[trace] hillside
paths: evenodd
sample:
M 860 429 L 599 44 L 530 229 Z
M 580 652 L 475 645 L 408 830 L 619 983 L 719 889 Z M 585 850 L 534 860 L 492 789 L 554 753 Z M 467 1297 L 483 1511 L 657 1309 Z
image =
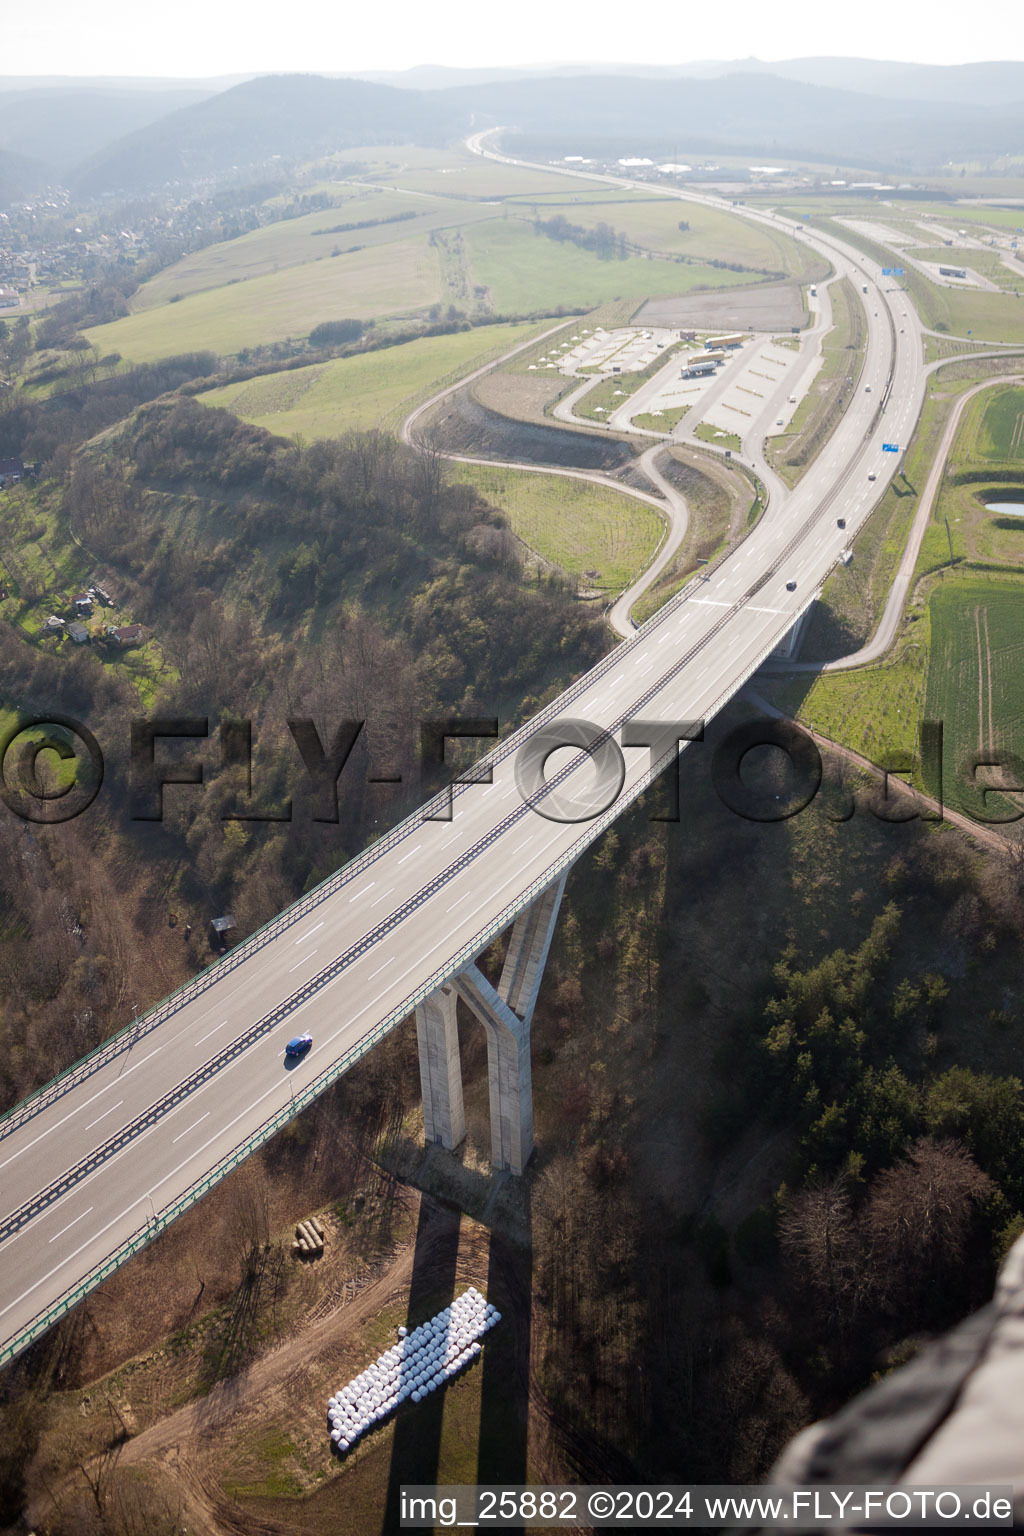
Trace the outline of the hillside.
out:
M 106 147 L 77 166 L 70 179 L 77 192 L 97 195 L 110 190 L 135 191 L 170 183 L 220 177 L 274 160 L 309 159 L 347 146 L 388 142 L 441 142 L 464 127 L 460 108 L 414 93 L 354 80 L 330 80 L 313 74 L 257 78 L 171 113 Z
M 200 90 L 135 91 L 91 88 L 60 87 L 56 88 L 0 91 L 0 149 L 45 163 L 51 180 L 58 180 L 86 156 L 91 156 L 112 140 L 119 139 L 176 110 L 198 103 L 212 92 Z
M 443 65 L 423 65 L 400 71 L 379 70 L 358 72 L 355 77 L 398 87 L 425 90 L 547 78 L 614 76 L 648 80 L 717 79 L 742 73 L 770 75 L 807 84 L 880 96 L 985 106 L 1014 105 L 1024 101 L 1024 62 L 1000 61 L 950 65 L 925 65 L 900 61 L 821 56 L 767 62 L 757 58 L 691 61 L 674 64 L 608 63 L 564 63 L 517 67 L 461 68 Z
M 40 163 L 23 155 L 0 148 L 0 205 L 28 194 L 46 184 L 48 177 L 47 168 Z

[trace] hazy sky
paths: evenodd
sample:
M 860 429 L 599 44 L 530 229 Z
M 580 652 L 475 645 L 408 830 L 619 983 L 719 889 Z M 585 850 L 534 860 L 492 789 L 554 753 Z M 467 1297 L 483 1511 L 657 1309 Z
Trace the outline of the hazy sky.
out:
M 730 0 L 730 4 L 691 6 L 676 0 L 648 0 L 638 12 L 616 0 L 552 4 L 547 0 L 442 0 L 439 5 L 400 3 L 352 4 L 350 0 L 179 0 L 172 6 L 152 7 L 135 0 L 49 0 L 43 5 L 7 5 L 0 74 L 76 74 L 209 76 L 242 72 L 398 69 L 425 63 L 467 66 L 548 62 L 556 60 L 673 63 L 754 55 L 767 60 L 827 53 L 937 63 L 1024 58 L 1024 7 L 999 0 L 929 0 L 926 6 L 880 0 Z

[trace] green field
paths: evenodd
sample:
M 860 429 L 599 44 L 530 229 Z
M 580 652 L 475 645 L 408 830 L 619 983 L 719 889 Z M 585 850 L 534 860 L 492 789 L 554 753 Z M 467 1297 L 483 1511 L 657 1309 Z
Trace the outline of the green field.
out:
M 565 195 L 588 188 L 588 182 L 552 172 L 530 170 L 486 160 L 468 153 L 454 156 L 450 164 L 425 166 L 399 170 L 385 178 L 389 183 L 400 188 L 452 197 L 481 199 L 526 196 L 548 192 Z
M 964 765 L 972 753 L 1024 752 L 1024 582 L 1015 579 L 964 577 L 948 577 L 935 588 L 930 599 L 931 644 L 926 693 L 926 716 L 944 723 L 944 789 L 949 804 L 971 810 L 973 800 L 964 797 Z
M 1002 461 L 1024 458 L 1024 388 L 1009 387 L 993 394 L 989 399 L 966 456 Z
M 475 486 L 488 501 L 504 511 L 515 534 L 543 558 L 587 584 L 617 592 L 629 584 L 647 564 L 660 542 L 664 523 L 653 507 L 601 485 L 584 483 L 561 476 L 462 464 L 452 467 L 456 479 Z M 599 573 L 587 578 L 585 572 Z
M 489 288 L 491 305 L 499 313 L 526 313 L 555 306 L 592 307 L 618 297 L 644 298 L 685 293 L 702 284 L 719 288 L 749 282 L 749 275 L 699 266 L 633 256 L 623 260 L 602 260 L 593 252 L 534 233 L 531 222 L 511 219 L 475 224 L 464 232 L 474 282 Z
M 312 439 L 335 437 L 344 432 L 393 424 L 418 401 L 474 367 L 500 355 L 548 324 L 544 322 L 486 327 L 439 337 L 426 337 L 394 347 L 268 375 L 206 391 L 198 397 L 204 404 L 226 407 L 239 417 L 278 434 Z
M 768 682 L 765 692 L 776 704 L 827 737 L 854 750 L 876 763 L 908 761 L 914 757 L 922 712 L 927 651 L 927 626 L 919 623 L 911 636 L 899 641 L 885 662 L 844 672 L 827 673 L 811 682 L 801 676 L 778 683 Z
M 172 264 L 141 287 L 131 302 L 133 314 L 168 302 L 176 295 L 188 295 L 325 258 L 354 246 L 377 246 L 416 238 L 423 229 L 488 215 L 489 210 L 475 210 L 369 187 L 346 197 L 331 208 L 269 225 L 231 240 L 211 245 Z M 414 213 L 415 218 L 391 222 L 379 222 L 368 228 L 331 233 L 335 226 L 372 220 L 384 221 L 403 213 Z
M 620 192 L 594 202 L 591 191 L 577 198 L 546 199 L 541 204 L 528 204 L 526 199 L 517 199 L 517 206 L 532 216 L 534 211 L 543 219 L 560 212 L 572 223 L 589 228 L 606 221 L 635 244 L 668 254 L 682 254 L 701 260 L 716 259 L 803 277 L 809 269 L 821 275 L 825 265 L 789 236 L 743 220 L 731 214 L 666 197 L 648 197 Z M 679 222 L 688 222 L 689 230 L 680 231 Z
M 350 317 L 366 319 L 414 310 L 441 300 L 439 258 L 424 236 L 300 266 L 202 293 L 100 326 L 85 333 L 104 355 L 114 350 L 132 362 L 144 362 L 179 353 L 208 348 L 224 356 L 257 345 L 305 335 L 320 321 Z

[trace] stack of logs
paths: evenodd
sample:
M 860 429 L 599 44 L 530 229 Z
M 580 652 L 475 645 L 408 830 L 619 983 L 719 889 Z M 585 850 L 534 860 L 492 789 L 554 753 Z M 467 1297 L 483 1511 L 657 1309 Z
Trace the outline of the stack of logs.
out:
M 316 1217 L 297 1223 L 295 1230 L 296 1240 L 292 1245 L 293 1254 L 300 1257 L 305 1256 L 310 1257 L 322 1254 L 325 1244 L 325 1235 L 323 1227 Z

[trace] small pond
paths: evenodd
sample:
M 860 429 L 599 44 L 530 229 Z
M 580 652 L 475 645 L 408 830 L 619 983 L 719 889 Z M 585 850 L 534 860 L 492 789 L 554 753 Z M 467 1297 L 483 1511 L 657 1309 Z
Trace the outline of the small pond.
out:
M 985 510 L 990 512 L 1004 515 L 1024 517 L 1024 500 L 1020 501 L 1002 501 L 985 504 Z

